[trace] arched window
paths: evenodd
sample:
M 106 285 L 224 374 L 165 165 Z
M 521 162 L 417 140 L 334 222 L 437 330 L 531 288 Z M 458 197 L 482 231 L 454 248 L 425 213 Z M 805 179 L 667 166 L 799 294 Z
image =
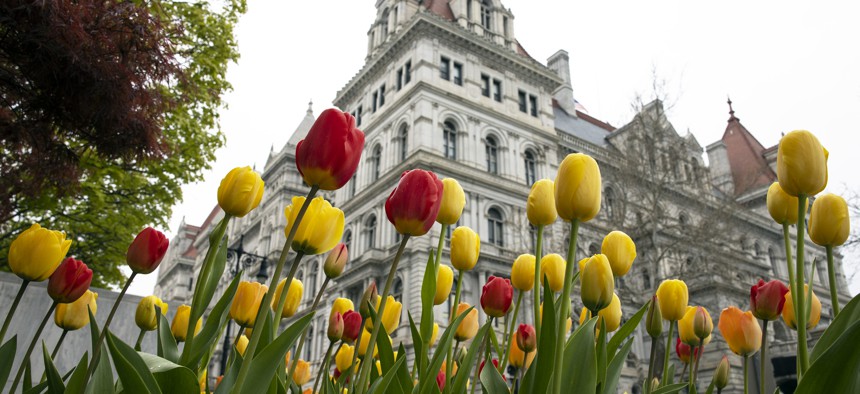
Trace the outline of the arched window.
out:
M 504 237 L 503 216 L 501 212 L 498 208 L 493 207 L 488 210 L 487 218 L 488 222 L 488 229 L 489 235 L 488 239 L 490 243 L 500 246 L 504 246 Z
M 445 121 L 443 125 L 443 153 L 446 158 L 452 159 L 456 159 L 457 142 L 456 144 L 457 129 L 453 122 L 449 121 Z
M 345 244 L 347 251 L 351 250 L 352 234 L 351 230 L 346 230 L 344 233 L 342 242 Z
M 535 183 L 536 179 L 536 159 L 535 155 L 532 150 L 526 150 L 524 155 L 525 171 L 526 181 L 527 185 L 531 185 Z
M 763 252 L 761 245 L 758 241 L 755 241 L 753 247 L 754 245 L 754 252 L 756 257 L 762 256 Z
M 489 135 L 486 139 L 486 151 L 487 171 L 492 174 L 498 174 L 498 143 L 495 137 Z
M 367 250 L 375 248 L 376 232 L 377 220 L 375 215 L 371 215 L 365 222 L 364 235 L 364 245 Z
M 768 260 L 772 267 L 775 276 L 782 276 L 782 271 L 780 262 L 777 258 L 776 253 L 773 247 L 768 247 Z
M 616 213 L 615 210 L 615 206 L 616 202 L 614 189 L 610 188 L 606 188 L 604 191 L 605 206 L 604 211 L 605 209 L 606 215 L 610 218 L 614 218 Z
M 406 159 L 408 151 L 408 144 L 407 140 L 408 136 L 408 128 L 405 124 L 401 126 L 397 139 L 400 151 L 400 160 L 403 161 Z
M 491 16 L 492 10 L 492 2 L 489 0 L 483 0 L 481 3 L 481 24 L 485 29 L 490 30 L 492 22 Z
M 389 28 L 389 11 L 387 8 L 383 11 L 381 23 L 382 27 L 382 36 L 383 41 L 387 39 Z
M 381 167 L 382 149 L 380 145 L 376 145 L 373 150 L 373 152 L 370 159 L 372 180 L 374 181 L 378 180 L 381 172 Z

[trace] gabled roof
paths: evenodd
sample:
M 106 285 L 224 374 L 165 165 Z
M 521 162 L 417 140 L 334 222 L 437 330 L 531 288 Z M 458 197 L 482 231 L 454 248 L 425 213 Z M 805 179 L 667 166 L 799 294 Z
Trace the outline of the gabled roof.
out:
M 731 100 L 728 100 L 730 117 L 724 133 L 721 139 L 726 149 L 734 185 L 734 192 L 736 196 L 757 188 L 768 186 L 776 180 L 776 175 L 768 164 L 764 154 L 767 149 L 741 124 L 739 118 L 735 116 Z
M 599 146 L 607 146 L 606 136 L 616 128 L 591 116 L 583 112 L 577 110 L 575 114 L 569 114 L 558 104 L 557 100 L 553 99 L 554 128 L 557 130 L 576 137 Z

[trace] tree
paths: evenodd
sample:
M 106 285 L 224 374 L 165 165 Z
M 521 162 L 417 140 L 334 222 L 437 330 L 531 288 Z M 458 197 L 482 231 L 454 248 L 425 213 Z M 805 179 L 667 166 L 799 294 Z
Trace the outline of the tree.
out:
M 0 172 L 4 183 L 0 185 L 0 255 L 6 256 L 10 241 L 33 222 L 64 231 L 74 240 L 69 253 L 87 262 L 94 271 L 94 286 L 118 285 L 124 279 L 118 267 L 124 264 L 126 247 L 145 225 L 166 226 L 173 205 L 182 198 L 180 186 L 200 179 L 224 141 L 218 122 L 222 94 L 232 88 L 226 78 L 227 65 L 239 57 L 232 29 L 246 6 L 244 0 L 230 0 L 218 11 L 205 1 L 155 1 L 145 4 L 86 0 L 70 3 L 53 1 L 39 2 L 16 0 L 0 5 L 0 73 L 8 76 L 0 82 L 0 93 L 6 100 L 0 104 L 0 120 L 3 151 L 0 155 Z M 34 61 L 40 61 L 37 79 L 27 66 Z M 11 45 L 16 36 L 29 38 L 30 44 Z M 97 84 L 105 79 L 112 83 Z

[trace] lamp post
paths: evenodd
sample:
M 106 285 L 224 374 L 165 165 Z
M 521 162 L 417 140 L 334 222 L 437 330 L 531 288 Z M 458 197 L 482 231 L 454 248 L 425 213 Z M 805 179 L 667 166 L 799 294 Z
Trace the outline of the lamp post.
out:
M 268 279 L 268 272 L 267 257 L 247 252 L 243 248 L 244 235 L 241 235 L 237 248 L 227 248 L 227 262 L 235 261 L 234 267 L 229 270 L 230 275 L 234 277 L 240 273 L 242 268 L 248 268 L 256 261 L 260 261 L 260 266 L 259 270 L 255 276 L 257 281 L 264 284 Z M 228 321 L 220 360 L 220 370 L 222 375 L 226 374 L 228 356 L 231 349 L 231 340 L 232 336 L 231 332 L 232 322 Z

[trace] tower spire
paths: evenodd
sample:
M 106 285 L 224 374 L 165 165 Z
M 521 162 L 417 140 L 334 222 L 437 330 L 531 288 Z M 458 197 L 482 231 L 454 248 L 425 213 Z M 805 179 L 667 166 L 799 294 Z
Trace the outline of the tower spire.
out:
M 312 105 L 313 107 L 313 103 L 312 99 L 310 99 L 308 105 L 307 114 L 311 115 L 313 114 L 313 110 Z
M 727 102 L 729 107 L 729 111 L 730 117 L 728 120 L 729 122 L 733 121 L 737 121 L 740 119 L 735 116 L 735 112 L 733 109 L 732 105 L 733 103 L 731 99 L 727 95 Z

